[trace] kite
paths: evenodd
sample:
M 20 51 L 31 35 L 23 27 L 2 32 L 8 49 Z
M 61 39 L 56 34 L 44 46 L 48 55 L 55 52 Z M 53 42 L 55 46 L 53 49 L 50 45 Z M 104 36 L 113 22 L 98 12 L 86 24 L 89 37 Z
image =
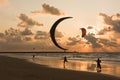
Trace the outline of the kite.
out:
M 59 19 L 58 19 L 52 26 L 50 30 L 50 36 L 52 40 L 52 41 L 54 44 L 54 45 L 63 50 L 68 50 L 60 46 L 57 42 L 55 38 L 55 31 L 59 23 L 66 19 L 73 18 L 71 17 L 63 17 Z
M 86 34 L 86 29 L 85 28 L 81 28 L 82 33 L 82 37 L 84 37 Z

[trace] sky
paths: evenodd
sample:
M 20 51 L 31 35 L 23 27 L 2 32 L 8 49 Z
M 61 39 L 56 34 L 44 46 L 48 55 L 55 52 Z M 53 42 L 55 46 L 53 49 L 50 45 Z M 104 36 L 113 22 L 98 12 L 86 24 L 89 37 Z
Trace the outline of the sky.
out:
M 50 37 L 50 33 L 49 32 L 53 24 L 59 19 L 63 17 L 73 17 L 73 18 L 65 20 L 60 23 L 59 24 L 56 29 L 55 36 L 56 39 L 58 44 L 63 47 L 69 49 L 66 51 L 87 52 L 119 52 L 120 48 L 120 4 L 119 6 L 120 0 L 63 0 L 12 0 L 0 0 L 0 50 L 1 52 L 6 51 L 4 52 L 15 51 L 19 52 L 26 51 L 63 51 L 53 44 L 53 43 Z M 82 33 L 80 29 L 81 28 L 85 28 L 87 31 L 85 37 L 81 37 Z

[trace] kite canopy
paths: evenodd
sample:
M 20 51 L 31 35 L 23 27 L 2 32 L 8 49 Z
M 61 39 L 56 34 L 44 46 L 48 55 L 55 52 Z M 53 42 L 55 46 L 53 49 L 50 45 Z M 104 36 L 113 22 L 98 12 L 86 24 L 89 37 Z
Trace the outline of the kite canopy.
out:
M 85 28 L 81 28 L 82 33 L 82 37 L 84 37 L 86 34 L 86 29 Z
M 55 38 L 55 32 L 56 28 L 60 22 L 66 19 L 73 18 L 71 17 L 64 17 L 59 19 L 53 24 L 53 25 L 50 30 L 50 36 L 52 40 L 52 41 L 54 44 L 55 45 L 59 48 L 63 50 L 68 50 L 60 46 L 57 42 Z

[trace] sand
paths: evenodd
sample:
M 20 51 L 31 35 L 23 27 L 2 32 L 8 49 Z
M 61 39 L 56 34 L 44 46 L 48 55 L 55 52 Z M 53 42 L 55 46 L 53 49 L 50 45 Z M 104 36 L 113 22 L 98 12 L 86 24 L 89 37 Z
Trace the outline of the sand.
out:
M 0 80 L 120 80 L 120 78 L 118 77 L 113 76 L 109 75 L 107 75 L 99 73 L 93 73 L 89 72 L 77 71 L 62 69 L 51 68 L 46 66 L 41 65 L 30 62 L 27 61 L 27 60 L 15 58 L 4 56 L 0 56 Z

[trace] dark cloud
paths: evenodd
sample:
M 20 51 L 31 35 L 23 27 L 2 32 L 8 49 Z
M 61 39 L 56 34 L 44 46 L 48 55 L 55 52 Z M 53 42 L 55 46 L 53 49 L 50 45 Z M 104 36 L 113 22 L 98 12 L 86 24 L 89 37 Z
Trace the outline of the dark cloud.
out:
M 104 24 L 105 23 L 109 25 L 113 25 L 112 16 L 109 16 L 103 13 L 98 14 L 101 16 L 103 16 L 104 20 Z
M 32 51 L 34 46 L 36 49 L 36 50 L 41 51 L 44 49 L 45 49 L 45 51 L 53 50 L 57 49 L 54 47 L 49 45 L 50 40 L 47 32 L 42 31 L 38 31 L 37 34 L 37 35 L 41 36 L 45 36 L 44 39 L 40 40 L 41 39 L 37 40 L 34 40 L 34 36 L 36 36 L 35 34 L 29 35 L 31 34 L 31 30 L 30 29 L 26 29 L 22 30 L 22 31 L 18 29 L 11 28 L 7 30 L 6 29 L 4 33 L 0 33 L 0 51 L 22 51 L 20 52 L 25 51 Z M 23 33 L 24 31 L 24 35 Z
M 78 39 L 78 35 L 77 37 L 70 37 L 68 38 L 69 42 L 67 42 L 67 46 L 68 45 L 72 46 L 77 44 L 81 42 L 80 41 L 82 40 Z
M 24 40 L 27 41 L 31 41 L 32 40 L 31 37 L 25 37 Z
M 32 51 L 35 46 L 37 52 L 38 51 L 45 51 L 43 50 L 48 51 L 46 50 L 50 51 L 54 51 L 55 50 L 57 51 L 60 50 L 55 47 L 57 46 L 54 46 L 54 43 L 53 45 L 50 39 L 49 33 L 44 31 L 37 31 L 36 35 L 35 33 L 34 35 L 31 30 L 29 29 L 31 28 L 24 28 L 24 30 L 21 30 L 13 28 L 9 28 L 7 31 L 6 29 L 4 33 L 0 33 L 0 51 Z M 60 38 L 60 34 L 58 37 Z
M 91 33 L 92 34 L 89 34 L 84 37 L 88 42 L 87 43 L 92 45 L 93 48 L 99 48 L 103 46 L 99 43 L 98 42 L 98 38 L 95 38 L 95 35 Z
M 28 16 L 24 14 L 20 14 L 20 16 L 18 17 L 21 21 L 22 22 L 18 23 L 18 26 L 25 27 L 30 27 L 35 25 L 39 26 L 43 26 L 43 24 L 33 20 L 33 19 L 28 17 Z
M 93 48 L 102 48 L 103 46 L 108 47 L 118 47 L 120 45 L 118 44 L 117 43 L 115 40 L 111 40 L 111 41 L 107 39 L 96 38 L 94 34 L 89 34 L 84 37 L 88 42 L 87 43 L 87 44 L 91 44 Z
M 36 10 L 37 11 L 32 11 L 33 14 L 37 14 L 41 13 L 45 14 L 58 15 L 56 16 L 63 15 L 65 14 L 60 10 L 59 9 L 54 7 L 55 6 L 49 6 L 51 5 L 45 3 L 43 4 L 42 5 L 43 10 L 42 11 Z
M 54 7 L 44 3 L 42 6 L 43 7 L 43 11 L 46 13 L 48 13 L 54 15 L 62 15 L 64 13 L 60 13 L 62 12 L 58 9 Z
M 48 37 L 48 33 L 44 31 L 37 31 L 37 32 L 34 38 L 37 39 L 47 39 Z
M 108 46 L 117 47 L 120 46 L 115 42 L 117 41 L 110 41 L 106 39 L 99 39 L 99 43 L 103 44 L 104 45 L 110 47 Z
M 11 42 L 15 43 L 19 43 L 27 41 L 28 41 L 32 40 L 30 39 L 31 35 L 33 35 L 32 31 L 27 28 L 26 28 L 22 31 L 18 30 L 20 29 L 9 28 L 7 31 L 6 29 L 4 33 L 0 33 L 0 37 L 4 40 L 2 41 L 9 42 L 13 43 Z M 29 36 L 29 37 L 28 38 L 28 36 Z
M 120 18 L 120 14 L 118 13 L 114 16 L 116 16 Z
M 13 28 L 9 28 L 8 30 L 5 30 L 5 35 L 8 36 L 15 36 L 19 34 L 20 32 L 21 31 Z
M 93 29 L 93 26 L 88 26 L 87 29 Z
M 4 38 L 6 42 L 22 42 L 22 37 L 20 35 L 20 31 L 16 29 L 13 28 L 9 28 L 11 29 L 5 30 Z
M 28 28 L 25 28 L 24 31 L 21 31 L 21 35 L 33 35 L 32 31 Z
M 12 37 L 8 37 L 6 38 L 7 42 L 15 42 L 13 43 L 18 42 L 16 43 L 21 42 L 23 41 L 21 36 L 16 36 L 14 37 L 10 38 Z
M 4 33 L 0 33 L 0 38 L 3 38 L 4 37 Z
M 112 26 L 112 28 L 111 29 L 116 32 L 120 32 L 120 14 L 118 13 L 115 15 L 109 16 L 103 13 L 98 14 L 101 16 L 103 16 L 104 22 L 106 24 Z

